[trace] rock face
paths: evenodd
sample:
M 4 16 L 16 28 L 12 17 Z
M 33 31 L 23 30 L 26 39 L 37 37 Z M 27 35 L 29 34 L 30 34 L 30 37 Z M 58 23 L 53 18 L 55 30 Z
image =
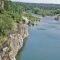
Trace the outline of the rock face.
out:
M 0 60 L 16 60 L 16 58 L 15 58 L 18 52 L 22 47 L 23 46 L 23 42 L 24 38 L 25 38 L 29 35 L 27 29 L 26 30 L 26 25 L 24 24 L 19 23 L 21 24 L 17 24 L 17 31 L 10 33 L 9 38 L 10 47 L 9 48 L 7 47 L 3 48 L 3 50 L 0 55 Z
M 0 1 L 0 7 L 3 8 L 4 8 L 4 1 Z

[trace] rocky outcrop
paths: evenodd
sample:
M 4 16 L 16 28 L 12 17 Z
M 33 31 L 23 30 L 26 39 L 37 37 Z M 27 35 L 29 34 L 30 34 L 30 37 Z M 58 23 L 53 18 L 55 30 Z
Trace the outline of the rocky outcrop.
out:
M 4 1 L 0 1 L 0 8 L 4 8 Z
M 23 42 L 24 38 L 25 38 L 29 35 L 27 29 L 26 30 L 26 25 L 21 23 L 19 24 L 17 24 L 17 28 L 16 31 L 15 31 L 11 33 L 10 32 L 9 39 L 10 47 L 6 47 L 2 49 L 4 50 L 0 53 L 0 60 L 16 60 L 16 58 L 15 58 L 18 52 L 22 47 L 23 46 Z

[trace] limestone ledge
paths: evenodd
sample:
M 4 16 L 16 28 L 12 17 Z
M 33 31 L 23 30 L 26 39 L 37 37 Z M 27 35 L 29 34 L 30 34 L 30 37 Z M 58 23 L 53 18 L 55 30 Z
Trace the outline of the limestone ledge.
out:
M 0 60 L 16 60 L 16 58 L 15 58 L 18 52 L 22 47 L 23 46 L 23 42 L 24 38 L 28 37 L 29 34 L 27 28 L 26 29 L 26 24 L 20 24 L 22 23 L 18 24 L 17 25 L 17 29 L 16 30 L 18 31 L 12 32 L 9 36 L 9 38 L 10 48 L 7 47 L 3 48 L 3 52 L 0 53 Z

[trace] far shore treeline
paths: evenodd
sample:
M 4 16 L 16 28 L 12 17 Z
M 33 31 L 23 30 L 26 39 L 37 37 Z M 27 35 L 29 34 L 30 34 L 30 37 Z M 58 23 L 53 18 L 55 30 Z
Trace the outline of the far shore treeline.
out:
M 29 3 L 19 2 L 19 5 L 20 3 L 23 7 L 24 5 L 25 10 L 29 12 L 33 12 L 32 13 L 44 16 L 56 16 L 54 17 L 59 18 L 60 16 L 60 4 L 51 4 L 39 3 Z M 17 1 L 17 3 L 18 3 L 18 2 Z

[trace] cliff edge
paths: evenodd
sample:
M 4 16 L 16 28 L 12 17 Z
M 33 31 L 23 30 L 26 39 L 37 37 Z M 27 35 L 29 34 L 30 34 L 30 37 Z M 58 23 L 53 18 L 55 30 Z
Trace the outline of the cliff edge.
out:
M 24 38 L 25 38 L 29 35 L 28 32 L 27 27 L 26 29 L 26 24 L 19 23 L 19 25 L 18 23 L 15 31 L 10 33 L 8 37 L 9 39 L 9 44 L 10 44 L 8 48 L 6 45 L 5 49 L 4 47 L 2 52 L 0 52 L 0 60 L 16 60 L 16 58 L 15 58 L 18 52 L 22 47 L 23 46 L 23 42 Z

